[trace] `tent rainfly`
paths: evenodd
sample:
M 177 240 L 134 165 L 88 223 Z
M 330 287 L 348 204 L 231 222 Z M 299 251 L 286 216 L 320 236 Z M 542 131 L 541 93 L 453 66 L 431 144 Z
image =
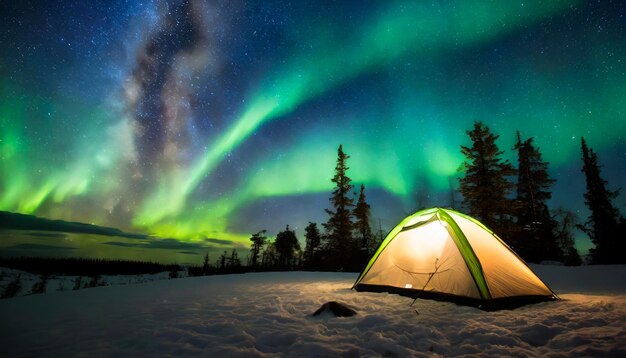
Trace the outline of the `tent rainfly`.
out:
M 477 220 L 456 211 L 439 208 L 433 208 L 418 212 L 406 218 L 391 231 L 383 241 L 353 286 L 358 291 L 383 292 L 395 293 L 407 296 L 455 302 L 461 304 L 475 306 L 484 310 L 493 310 L 518 307 L 525 304 L 558 299 L 557 295 L 541 280 L 534 273 L 520 257 L 496 235 Z

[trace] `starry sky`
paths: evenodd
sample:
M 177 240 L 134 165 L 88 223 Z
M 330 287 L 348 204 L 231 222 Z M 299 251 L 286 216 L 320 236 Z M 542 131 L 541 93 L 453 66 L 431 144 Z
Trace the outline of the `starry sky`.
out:
M 281 1 L 23 1 L 0 2 L 0 210 L 120 228 L 128 232 L 151 235 L 149 240 L 100 238 L 90 235 L 4 232 L 1 246 L 24 253 L 32 249 L 58 254 L 198 262 L 197 253 L 248 247 L 250 234 L 266 228 L 271 237 L 289 224 L 303 241 L 303 229 L 309 221 L 325 222 L 338 144 L 349 154 L 349 175 L 356 185 L 365 184 L 374 227 L 387 232 L 404 217 L 423 207 L 451 205 L 462 159 L 459 145 L 468 145 L 467 131 L 475 120 L 482 120 L 500 137 L 498 144 L 513 163 L 515 131 L 536 140 L 556 181 L 551 207 L 572 209 L 583 222 L 588 214 L 583 202 L 584 179 L 580 171 L 580 136 L 584 136 L 598 155 L 611 189 L 623 186 L 626 169 L 626 4 L 621 1 L 346 1 L 285 2 Z M 583 254 L 591 245 L 582 233 L 577 234 L 578 248 Z M 622 194 L 614 203 L 624 213 L 626 200 Z

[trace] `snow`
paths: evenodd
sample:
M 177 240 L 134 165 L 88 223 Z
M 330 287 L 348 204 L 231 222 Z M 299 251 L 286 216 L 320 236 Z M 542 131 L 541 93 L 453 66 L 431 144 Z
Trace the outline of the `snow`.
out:
M 73 291 L 50 291 L 43 295 L 28 295 L 0 301 L 0 356 L 223 356 L 232 357 L 317 356 L 348 357 L 371 356 L 542 356 L 626 356 L 626 266 L 586 266 L 582 267 L 532 266 L 534 271 L 564 300 L 525 306 L 515 310 L 488 312 L 444 302 L 420 300 L 411 308 L 409 298 L 383 293 L 359 293 L 349 289 L 358 275 L 351 273 L 284 272 L 200 277 L 169 280 L 157 280 L 143 284 L 107 286 Z M 325 302 L 338 301 L 356 308 L 358 314 L 352 317 L 310 316 Z
M 33 286 L 42 279 L 39 275 L 15 269 L 0 268 L 0 292 L 2 292 L 10 282 L 14 281 L 18 274 L 20 275 L 21 288 L 17 296 L 29 295 Z M 169 278 L 169 272 L 160 272 L 162 273 L 150 274 L 128 275 L 101 275 L 98 281 L 102 286 L 115 285 L 126 285 L 151 282 L 157 280 L 164 280 Z M 79 276 L 62 276 L 55 275 L 48 277 L 45 294 L 54 291 L 73 290 L 76 280 Z M 92 279 L 92 277 L 80 275 L 81 289 L 86 288 Z M 186 272 L 181 270 L 178 275 L 185 278 Z

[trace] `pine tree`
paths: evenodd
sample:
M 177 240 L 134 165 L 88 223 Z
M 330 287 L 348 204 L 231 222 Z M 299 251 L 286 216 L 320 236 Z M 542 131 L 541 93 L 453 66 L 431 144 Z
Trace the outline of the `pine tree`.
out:
M 551 217 L 547 204 L 552 195 L 550 189 L 555 180 L 551 179 L 548 173 L 548 163 L 543 161 L 539 150 L 533 143 L 533 137 L 523 141 L 518 130 L 517 135 L 517 142 L 514 148 L 518 153 L 518 174 L 516 203 L 515 208 L 518 228 L 522 229 L 517 232 L 517 251 L 525 260 L 533 262 L 540 262 L 544 260 L 555 260 L 560 262 L 563 258 L 563 254 L 557 242 L 554 232 L 556 228 L 556 223 Z
M 266 230 L 262 230 L 254 234 L 253 234 L 250 240 L 252 242 L 251 247 L 251 254 L 250 258 L 251 262 L 251 267 L 254 268 L 257 266 L 258 259 L 261 252 L 267 240 L 266 234 Z
M 236 249 L 232 249 L 230 258 L 226 259 L 228 260 L 228 267 L 230 268 L 230 272 L 235 272 L 239 270 L 241 266 L 241 262 L 238 256 Z
M 208 252 L 207 252 L 204 257 L 203 263 L 202 270 L 203 275 L 208 275 L 209 271 L 210 271 L 209 256 Z
M 460 191 L 463 197 L 463 201 L 470 214 L 480 220 L 487 226 L 506 239 L 509 232 L 510 225 L 507 223 L 512 215 L 512 201 L 508 198 L 514 185 L 506 178 L 515 174 L 515 170 L 509 162 L 500 158 L 504 152 L 499 150 L 495 141 L 500 137 L 492 133 L 486 125 L 481 122 L 475 122 L 472 130 L 467 132 L 472 142 L 471 147 L 461 146 L 461 152 L 467 158 L 462 164 L 460 170 L 465 172 L 465 176 L 460 178 Z
M 354 228 L 360 254 L 359 260 L 362 265 L 364 265 L 366 260 L 368 260 L 372 253 L 370 249 L 372 245 L 370 244 L 374 239 L 370 224 L 370 206 L 366 201 L 366 197 L 364 192 L 365 188 L 363 184 L 360 187 L 360 191 L 356 206 L 355 207 L 353 213 L 355 220 Z
M 379 218 L 379 222 L 378 231 L 374 236 L 372 242 L 371 240 L 370 248 L 370 252 L 375 253 L 376 251 L 382 243 L 385 237 L 384 233 L 383 233 L 381 220 Z
M 576 227 L 577 220 L 576 216 L 573 212 L 560 208 L 555 211 L 556 221 L 555 234 L 557 242 L 563 254 L 563 263 L 568 266 L 579 266 L 582 262 L 579 254 L 575 246 L 575 241 L 573 231 Z
M 224 251 L 222 255 L 219 258 L 219 264 L 220 272 L 223 273 L 226 271 L 226 267 L 227 255 L 228 257 L 227 251 Z
M 588 148 L 585 140 L 581 137 L 581 145 L 583 165 L 582 171 L 585 175 L 586 183 L 585 203 L 591 212 L 587 222 L 580 228 L 587 233 L 592 241 L 596 246 L 590 250 L 593 264 L 625 263 L 623 252 L 626 245 L 624 241 L 626 240 L 620 232 L 620 222 L 623 221 L 617 209 L 612 205 L 612 200 L 618 196 L 618 191 L 612 191 L 607 188 L 607 182 L 601 177 L 597 154 L 590 148 Z
M 290 230 L 288 224 L 285 230 L 278 233 L 274 244 L 277 252 L 278 252 L 278 259 L 279 265 L 283 268 L 289 268 L 296 253 L 296 251 L 300 251 L 300 246 L 294 231 Z
M 519 164 L 518 171 L 517 194 L 517 201 L 523 204 L 519 218 L 523 220 L 523 224 L 527 224 L 535 221 L 541 221 L 550 216 L 546 202 L 550 199 L 552 195 L 549 189 L 555 181 L 549 177 L 548 170 L 548 163 L 543 161 L 539 149 L 534 146 L 532 137 L 522 142 L 519 131 L 517 133 L 517 142 L 514 148 L 518 150 L 518 160 Z
M 266 269 L 272 268 L 276 266 L 277 266 L 278 257 L 274 242 L 271 242 L 266 245 L 264 252 L 263 250 L 262 259 L 262 264 L 265 270 Z
M 318 264 L 317 259 L 317 251 L 321 242 L 321 236 L 318 228 L 316 223 L 310 222 L 305 228 L 305 240 L 306 244 L 304 254 L 304 260 L 305 264 L 308 269 L 316 269 Z
M 355 269 L 357 265 L 354 261 L 355 250 L 352 235 L 352 208 L 354 199 L 349 195 L 353 187 L 351 180 L 346 173 L 348 169 L 347 162 L 348 156 L 343 151 L 342 144 L 338 149 L 338 154 L 334 177 L 331 180 L 336 186 L 330 199 L 332 206 L 334 210 L 330 209 L 325 210 L 329 217 L 328 222 L 323 225 L 326 231 L 326 236 L 327 240 L 325 248 L 328 268 L 332 270 L 347 269 Z

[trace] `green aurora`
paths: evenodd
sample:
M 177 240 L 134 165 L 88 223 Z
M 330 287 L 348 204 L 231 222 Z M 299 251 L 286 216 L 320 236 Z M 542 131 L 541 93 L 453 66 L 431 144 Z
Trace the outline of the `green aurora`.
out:
M 266 228 L 272 233 L 289 224 L 301 231 L 308 221 L 324 221 L 337 147 L 341 142 L 349 155 L 350 177 L 367 188 L 374 215 L 387 229 L 418 208 L 416 194 L 427 192 L 426 204 L 446 206 L 462 158 L 459 146 L 467 142 L 465 131 L 479 118 L 501 136 L 498 144 L 514 163 L 513 142 L 516 129 L 535 138 L 557 181 L 552 205 L 569 207 L 584 221 L 579 145 L 582 135 L 599 154 L 611 187 L 621 186 L 626 169 L 626 38 L 622 18 L 608 5 L 602 7 L 575 1 L 526 1 L 522 2 L 448 1 L 435 5 L 411 0 L 368 4 L 348 3 L 325 8 L 314 4 L 298 9 L 282 9 L 277 2 L 220 9 L 234 14 L 214 21 L 210 8 L 192 5 L 194 25 L 216 38 L 212 26 L 223 28 L 224 46 L 197 36 L 190 40 L 175 32 L 176 39 L 194 44 L 175 53 L 165 46 L 160 56 L 169 56 L 165 75 L 158 72 L 152 80 L 137 80 L 146 48 L 167 30 L 160 0 L 141 8 L 123 3 L 107 15 L 120 20 L 84 30 L 87 25 L 52 25 L 55 30 L 27 35 L 36 19 L 14 8 L 1 38 L 15 45 L 0 57 L 0 210 L 98 224 L 196 244 L 212 237 L 233 242 L 235 247 L 246 246 L 251 233 Z M 162 143 L 145 139 L 152 128 L 138 113 L 152 109 L 149 95 L 155 83 L 160 84 L 161 117 L 154 120 L 155 132 L 163 133 Z M 265 211 L 249 223 L 243 218 L 259 206 Z M 85 245 L 82 253 L 97 254 L 97 245 Z M 275 21 L 269 21 L 259 8 L 270 8 Z M 39 16 L 45 18 L 59 9 L 45 8 Z M 590 245 L 581 235 L 578 248 L 585 250 Z M 82 17 L 83 7 L 69 16 Z

